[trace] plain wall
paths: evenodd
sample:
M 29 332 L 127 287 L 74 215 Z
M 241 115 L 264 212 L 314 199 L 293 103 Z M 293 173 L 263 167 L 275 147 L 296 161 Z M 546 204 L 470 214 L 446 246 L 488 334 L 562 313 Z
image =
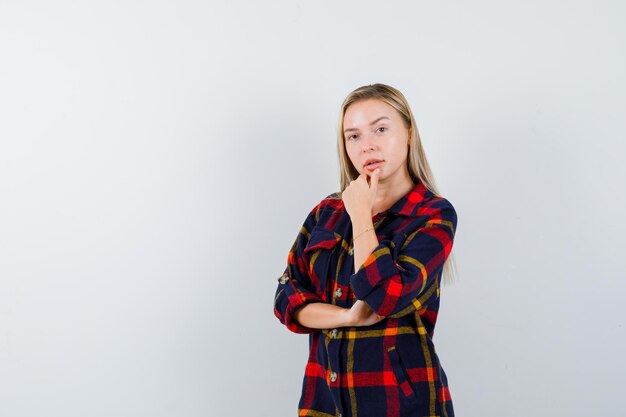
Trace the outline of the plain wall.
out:
M 566 416 L 615 415 L 626 379 L 624 308 L 625 201 L 626 11 L 623 1 L 327 1 L 212 1 L 1 1 L 0 8 L 0 412 L 3 417 L 295 416 L 308 349 L 307 336 L 290 333 L 272 314 L 273 295 L 291 246 L 310 208 L 339 187 L 335 132 L 340 102 L 354 88 L 379 81 L 399 88 L 410 101 L 439 190 L 456 208 L 459 222 L 454 245 L 458 276 L 455 285 L 444 286 L 434 342 L 447 375 L 457 416 Z

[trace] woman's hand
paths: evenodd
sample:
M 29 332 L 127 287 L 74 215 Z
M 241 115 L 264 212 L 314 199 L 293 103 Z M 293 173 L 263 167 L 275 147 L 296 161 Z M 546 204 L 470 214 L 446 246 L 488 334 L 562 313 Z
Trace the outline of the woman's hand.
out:
M 368 176 L 364 173 L 360 174 L 357 178 L 350 183 L 342 193 L 342 199 L 347 212 L 351 218 L 360 215 L 368 215 L 371 219 L 372 213 L 372 209 L 375 202 L 379 177 L 380 175 L 380 167 L 374 171 L 368 182 Z
M 347 314 L 348 326 L 369 326 L 377 323 L 384 319 L 385 317 L 379 315 L 374 312 L 365 302 L 361 300 L 357 300 L 349 310 Z

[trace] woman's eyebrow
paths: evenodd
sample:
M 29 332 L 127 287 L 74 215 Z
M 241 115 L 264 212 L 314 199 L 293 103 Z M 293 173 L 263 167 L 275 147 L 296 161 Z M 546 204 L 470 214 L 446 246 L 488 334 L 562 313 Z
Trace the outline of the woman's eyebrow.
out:
M 370 126 L 375 124 L 381 120 L 383 119 L 387 119 L 390 120 L 390 118 L 385 116 L 384 116 L 377 118 L 377 119 L 370 123 Z M 351 131 L 356 131 L 359 129 L 355 128 L 349 128 L 344 130 L 344 133 Z
M 370 127 L 371 126 L 375 124 L 381 120 L 384 119 L 391 120 L 390 118 L 386 116 L 384 116 L 377 118 L 377 119 L 370 123 Z

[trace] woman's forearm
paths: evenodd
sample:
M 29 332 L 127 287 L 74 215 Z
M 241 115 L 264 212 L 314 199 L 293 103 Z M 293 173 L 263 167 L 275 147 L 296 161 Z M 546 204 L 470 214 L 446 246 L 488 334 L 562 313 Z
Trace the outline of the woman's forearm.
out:
M 354 234 L 353 241 L 354 265 L 354 272 L 358 271 L 361 266 L 379 244 L 372 220 L 369 214 L 360 214 L 351 219 Z
M 384 317 L 377 314 L 362 300 L 357 300 L 349 309 L 330 304 L 320 302 L 308 304 L 301 308 L 295 312 L 295 320 L 303 326 L 315 329 L 327 329 L 341 327 L 368 326 L 375 324 L 384 319 Z
M 351 325 L 349 316 L 350 310 L 332 304 L 322 303 L 312 303 L 306 305 L 295 312 L 295 318 L 297 322 L 306 327 L 316 329 L 326 329 L 349 326 Z

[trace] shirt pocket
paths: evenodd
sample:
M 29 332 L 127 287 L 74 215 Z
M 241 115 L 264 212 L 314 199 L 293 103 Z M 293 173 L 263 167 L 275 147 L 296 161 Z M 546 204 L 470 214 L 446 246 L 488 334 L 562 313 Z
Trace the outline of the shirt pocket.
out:
M 398 386 L 406 398 L 414 398 L 415 393 L 408 377 L 408 374 L 405 367 L 395 346 L 387 347 L 387 353 L 395 376 L 398 384 Z
M 307 267 L 312 283 L 318 287 L 319 293 L 323 295 L 324 300 L 326 300 L 327 289 L 332 287 L 334 281 L 331 276 L 332 270 L 332 262 L 336 263 L 338 256 L 334 251 L 343 238 L 339 234 L 330 230 L 322 228 L 314 228 L 311 233 L 309 241 L 304 250 L 308 263 Z

